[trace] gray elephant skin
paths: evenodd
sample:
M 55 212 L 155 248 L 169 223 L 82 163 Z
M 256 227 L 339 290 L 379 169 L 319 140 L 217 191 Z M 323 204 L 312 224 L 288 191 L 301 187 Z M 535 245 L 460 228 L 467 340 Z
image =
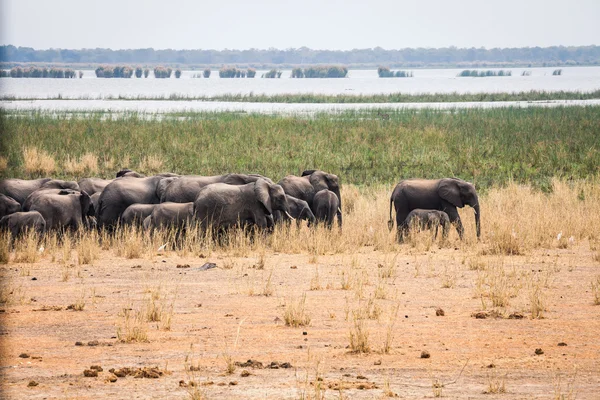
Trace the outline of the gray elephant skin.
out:
M 283 189 L 280 185 L 270 183 L 263 179 L 259 179 L 255 182 L 243 185 L 230 185 L 223 183 L 217 183 L 206 186 L 200 190 L 194 204 L 194 215 L 204 229 L 211 227 L 216 230 L 230 228 L 238 226 L 256 226 L 260 228 L 272 227 L 268 221 L 272 219 L 272 214 L 275 209 L 289 214 L 289 209 Z
M 342 227 L 342 206 L 339 183 L 339 179 L 336 175 L 327 173 L 320 170 L 305 170 L 300 177 L 292 175 L 287 176 L 277 183 L 283 187 L 286 194 L 290 195 L 299 199 L 306 201 L 315 215 L 316 215 L 313 201 L 315 194 L 321 190 L 326 189 L 330 190 L 338 197 L 339 203 L 339 209 L 337 212 L 338 225 Z
M 463 238 L 464 230 L 457 208 L 461 208 L 467 205 L 471 206 L 475 212 L 476 233 L 478 238 L 480 237 L 480 207 L 476 190 L 473 184 L 457 178 L 444 178 L 439 180 L 410 179 L 401 181 L 395 188 L 390 198 L 390 218 L 388 222 L 388 227 L 393 230 L 392 209 L 392 204 L 396 212 L 396 221 L 398 232 L 398 239 L 402 240 L 402 232 L 406 218 L 411 211 L 418 208 L 444 211 L 448 215 L 450 222 L 454 224 L 461 239 Z
M 174 228 L 180 230 L 186 227 L 193 220 L 194 212 L 194 202 L 184 203 L 165 202 L 157 205 L 153 208 L 151 213 L 143 222 L 144 229 L 149 229 Z
M 181 203 L 194 202 L 200 190 L 207 185 L 215 183 L 225 183 L 231 185 L 244 185 L 250 183 L 255 182 L 259 179 L 263 179 L 272 184 L 270 179 L 257 174 L 232 174 L 209 176 L 190 175 L 184 176 L 169 186 L 164 192 L 160 202 L 172 202 Z
M 402 226 L 403 226 L 401 234 L 404 235 L 408 234 L 410 228 L 416 227 L 420 230 L 432 230 L 434 233 L 434 239 L 437 238 L 439 227 L 442 226 L 442 236 L 445 240 L 448 235 L 451 223 L 448 216 L 445 212 L 437 210 L 415 209 L 409 213 Z
M 0 218 L 13 213 L 17 212 L 21 210 L 21 204 L 15 200 L 13 198 L 0 193 Z
M 286 195 L 286 199 L 289 209 L 289 213 L 292 218 L 288 217 L 282 212 L 278 210 L 273 210 L 273 219 L 275 224 L 291 222 L 293 217 L 296 221 L 298 227 L 302 220 L 306 220 L 309 227 L 310 226 L 315 223 L 315 216 L 306 201 L 298 199 L 290 195 Z
M 96 213 L 99 227 L 114 228 L 125 209 L 131 205 L 136 203 L 147 204 L 158 204 L 167 186 L 179 177 L 175 174 L 166 173 L 148 177 L 139 178 L 135 177 L 123 177 L 116 179 L 104 188 L 98 200 L 98 209 Z
M 68 228 L 76 230 L 80 227 L 89 227 L 90 220 L 89 217 L 94 217 L 94 212 L 90 197 L 85 191 L 80 191 L 60 189 L 42 189 L 31 194 L 26 200 L 23 206 L 23 211 L 38 211 L 43 217 L 46 222 L 46 229 L 64 229 Z
M 41 214 L 37 211 L 30 211 L 26 212 L 18 212 L 5 216 L 0 219 L 0 229 L 10 231 L 13 238 L 17 238 L 27 231 L 34 231 L 39 234 L 43 234 L 46 229 L 46 222 Z
M 317 222 L 324 222 L 326 226 L 330 229 L 333 227 L 333 222 L 335 217 L 338 213 L 339 207 L 339 199 L 335 193 L 327 189 L 323 189 L 316 193 L 313 199 L 313 209 Z M 341 229 L 341 221 L 338 219 L 338 225 Z
M 80 190 L 86 191 L 90 197 L 96 193 L 102 192 L 105 187 L 113 181 L 113 179 L 105 179 L 94 177 L 88 178 L 82 178 L 77 182 L 79 186 Z
M 131 205 L 125 209 L 120 219 L 121 225 L 132 225 L 141 226 L 146 218 L 151 214 L 154 209 L 159 204 L 140 204 L 136 203 Z
M 32 180 L 14 179 L 10 179 L 0 180 L 0 193 L 1 193 L 14 199 L 22 205 L 28 196 L 35 191 L 39 189 L 66 189 L 79 190 L 79 187 L 77 183 L 73 181 L 65 181 L 48 178 L 43 178 L 41 179 Z

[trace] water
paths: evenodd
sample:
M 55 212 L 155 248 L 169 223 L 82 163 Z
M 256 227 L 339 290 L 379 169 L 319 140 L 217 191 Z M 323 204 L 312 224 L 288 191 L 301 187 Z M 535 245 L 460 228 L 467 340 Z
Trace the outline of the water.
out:
M 406 93 L 442 93 L 517 92 L 534 90 L 555 91 L 588 91 L 600 89 L 600 67 L 562 67 L 562 76 L 553 76 L 552 72 L 558 68 L 503 68 L 512 71 L 511 77 L 488 77 L 482 78 L 456 77 L 462 69 L 415 69 L 413 78 L 378 78 L 376 70 L 350 70 L 347 78 L 335 79 L 290 79 L 291 70 L 284 70 L 281 79 L 263 79 L 259 77 L 264 71 L 258 71 L 256 78 L 220 79 L 216 70 L 209 79 L 191 77 L 202 71 L 184 71 L 180 79 L 154 79 L 151 74 L 150 78 L 112 79 L 97 79 L 92 71 L 85 71 L 82 79 L 25 79 L 8 78 L 0 79 L 0 95 L 31 99 L 68 98 L 78 100 L 60 101 L 37 100 L 33 101 L 0 101 L 0 107 L 13 110 L 102 110 L 159 112 L 240 110 L 254 112 L 308 112 L 365 108 L 415 108 L 430 107 L 447 108 L 480 106 L 493 107 L 511 105 L 520 106 L 570 104 L 595 104 L 594 101 L 583 102 L 539 102 L 469 103 L 373 104 L 274 104 L 202 102 L 194 101 L 140 101 L 96 100 L 108 97 L 158 97 L 176 94 L 183 96 L 214 96 L 226 94 L 282 94 L 309 93 L 335 95 L 340 94 L 354 95 L 365 94 Z M 531 71 L 529 76 L 520 75 L 524 70 Z

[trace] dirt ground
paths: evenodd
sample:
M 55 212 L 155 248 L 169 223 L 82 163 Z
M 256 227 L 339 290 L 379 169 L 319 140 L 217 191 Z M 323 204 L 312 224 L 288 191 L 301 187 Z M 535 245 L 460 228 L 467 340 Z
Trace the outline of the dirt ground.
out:
M 158 253 L 140 260 L 120 258 L 105 250 L 92 264 L 64 266 L 45 257 L 35 264 L 10 264 L 0 266 L 5 303 L 0 304 L 1 377 L 3 398 L 79 398 L 192 398 L 262 398 L 273 399 L 327 398 L 367 399 L 394 396 L 401 398 L 498 398 L 507 399 L 540 398 L 591 399 L 600 397 L 600 306 L 594 305 L 591 283 L 600 272 L 600 265 L 586 242 L 565 248 L 536 249 L 521 256 L 481 255 L 481 248 L 443 248 L 417 249 L 403 244 L 397 253 L 382 253 L 370 247 L 358 248 L 354 254 L 310 254 L 250 253 L 240 258 L 217 252 L 198 257 L 180 257 L 174 252 Z M 287 307 L 301 303 L 304 294 L 309 326 L 289 327 L 283 320 Z M 358 328 L 368 337 L 364 353 L 351 351 L 351 338 Z M 543 318 L 532 318 L 531 304 L 537 299 L 542 302 Z M 491 296 L 504 293 L 509 304 L 494 307 Z M 102 367 L 95 377 L 84 377 L 84 371 L 94 365 Z M 124 368 L 147 368 L 146 372 L 122 373 Z M 147 334 L 147 341 L 127 341 L 126 333 L 138 339 Z M 200 270 L 206 262 L 216 263 L 216 269 Z M 256 361 L 243 367 L 235 364 Z M 156 321 L 148 322 L 153 311 Z M 112 376 L 113 367 L 120 376 Z M 386 338 L 390 346 L 385 353 Z

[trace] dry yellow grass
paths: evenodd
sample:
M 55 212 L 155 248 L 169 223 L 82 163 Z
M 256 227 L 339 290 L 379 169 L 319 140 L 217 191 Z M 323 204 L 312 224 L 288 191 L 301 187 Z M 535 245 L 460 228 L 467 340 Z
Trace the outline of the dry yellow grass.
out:
M 6 157 L 2 156 L 0 156 L 0 172 L 1 172 L 5 171 L 8 167 L 8 160 Z
M 39 150 L 35 147 L 28 147 L 23 149 L 24 169 L 27 174 L 31 176 L 44 175 L 50 174 L 56 170 L 56 163 L 52 155 L 43 150 Z
M 157 155 L 152 155 L 146 156 L 140 161 L 138 168 L 139 172 L 147 174 L 162 172 L 163 168 L 165 164 L 164 160 L 161 156 Z
M 76 159 L 71 159 L 69 156 L 64 162 L 63 167 L 64 171 L 77 177 L 80 177 L 86 175 L 92 175 L 98 173 L 99 170 L 98 165 L 98 156 L 92 153 L 87 153 L 82 156 Z

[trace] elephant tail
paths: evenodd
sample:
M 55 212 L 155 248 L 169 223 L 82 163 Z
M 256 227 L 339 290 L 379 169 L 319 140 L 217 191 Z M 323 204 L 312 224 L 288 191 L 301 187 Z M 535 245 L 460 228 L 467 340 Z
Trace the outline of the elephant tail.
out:
M 388 227 L 391 232 L 392 228 L 393 230 L 394 224 L 392 217 L 392 210 L 393 198 L 393 194 L 390 198 L 389 213 Z

